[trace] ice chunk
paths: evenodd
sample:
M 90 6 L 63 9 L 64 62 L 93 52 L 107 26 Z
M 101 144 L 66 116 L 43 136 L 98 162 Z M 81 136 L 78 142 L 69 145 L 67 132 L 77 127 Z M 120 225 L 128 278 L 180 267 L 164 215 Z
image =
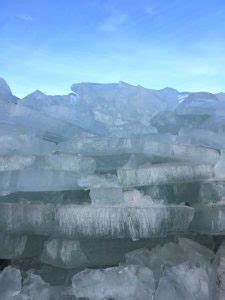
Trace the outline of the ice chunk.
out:
M 21 290 L 21 274 L 19 270 L 15 268 L 8 266 L 10 267 L 6 267 L 0 274 L 0 300 L 10 300 L 14 299 L 15 296 L 19 295 L 19 294 Z
M 30 234 L 45 235 L 50 235 L 53 231 L 55 212 L 55 206 L 50 204 L 29 204 L 23 203 L 25 204 L 19 203 L 0 203 L 0 230 L 3 231 L 19 234 L 24 233 Z
M 185 100 L 178 104 L 176 108 L 176 112 L 179 114 L 184 115 L 190 114 L 199 115 L 211 115 L 216 110 L 220 103 L 216 95 L 210 93 L 204 92 L 198 92 L 194 93 L 191 93 Z
M 72 153 L 78 153 L 89 156 L 103 156 L 120 155 L 138 153 L 142 153 L 143 146 L 141 142 L 141 138 L 118 138 L 114 137 L 110 138 L 102 137 L 93 137 L 89 138 L 83 137 L 85 138 L 73 139 L 63 142 L 58 145 L 58 150 L 65 152 Z
M 83 174 L 81 173 L 86 173 L 86 174 L 94 172 L 96 167 L 95 160 L 92 158 L 83 157 L 80 155 L 76 155 L 66 154 L 54 152 L 45 156 L 25 156 L 17 155 L 5 156 L 0 156 L 0 171 L 17 170 L 21 170 L 26 168 L 41 169 L 61 171 L 69 171 L 78 173 Z
M 143 154 L 150 158 L 155 157 L 161 158 L 169 160 L 175 160 L 193 162 L 200 164 L 202 163 L 205 164 L 215 165 L 219 158 L 219 152 L 213 149 L 212 149 L 190 145 L 175 144 L 171 143 L 166 143 L 162 141 L 161 143 L 153 142 L 149 139 L 145 139 L 144 145 Z
M 149 195 L 145 195 L 143 191 L 140 191 L 136 189 L 132 189 L 134 190 L 129 190 L 124 192 L 124 197 L 125 203 L 129 206 L 140 206 L 159 205 L 163 205 L 164 203 L 164 201 L 163 200 L 159 200 L 155 201 Z
M 152 271 L 146 267 L 142 267 L 132 265 L 128 266 L 123 266 L 110 268 L 103 270 L 85 270 L 75 275 L 72 280 L 72 292 L 76 297 L 81 298 L 89 298 L 94 300 L 103 299 L 134 300 L 138 299 L 149 300 L 153 300 L 153 298 L 155 287 L 155 283 L 153 277 Z
M 218 178 L 220 178 L 225 180 L 225 174 L 224 170 L 225 168 L 225 150 L 222 150 L 221 152 L 220 159 L 217 163 L 214 168 L 215 172 L 215 176 Z
M 171 142 L 165 143 L 163 135 L 160 142 L 160 138 L 155 138 L 150 135 L 145 135 L 143 136 L 136 136 L 128 138 L 119 138 L 113 137 L 109 138 L 103 137 L 88 137 L 72 139 L 59 144 L 57 149 L 61 151 L 75 154 L 79 153 L 88 156 L 112 156 L 130 154 L 144 155 L 151 161 L 160 161 L 177 160 L 190 161 L 200 163 L 205 163 L 214 165 L 219 160 L 219 152 L 215 150 L 197 146 L 176 144 L 176 142 Z
M 220 199 L 225 199 L 225 181 L 221 180 L 217 178 L 213 178 L 215 179 L 210 179 L 200 183 L 199 192 L 199 202 L 203 203 L 207 203 L 218 202 L 222 200 Z
M 223 134 L 219 134 L 212 131 L 201 129 L 192 129 L 182 128 L 179 132 L 179 136 L 183 136 L 191 139 L 191 143 L 195 145 L 201 145 L 199 146 L 209 147 L 215 149 L 224 149 L 225 147 L 225 137 Z
M 179 245 L 183 250 L 189 259 L 189 261 L 195 262 L 199 264 L 200 263 L 209 263 L 213 260 L 214 256 L 214 252 L 208 248 L 190 239 L 186 238 L 181 238 L 181 236 L 178 240 L 178 243 Z
M 168 236 L 162 237 L 135 240 L 127 239 L 84 239 L 80 240 L 80 245 L 88 260 L 87 267 L 105 267 L 114 266 L 125 262 L 125 254 L 130 251 L 131 251 L 145 247 L 149 249 L 156 247 L 155 245 L 168 243 L 170 241 L 174 241 L 176 238 L 172 235 Z
M 116 176 L 92 175 L 88 175 L 81 172 L 61 171 L 47 170 L 39 168 L 32 168 L 23 170 L 9 171 L 1 172 L 0 181 L 0 194 L 4 196 L 11 193 L 20 192 L 37 192 L 52 191 L 81 190 L 85 190 L 93 188 L 98 188 L 119 187 Z M 90 160 L 90 168 L 88 171 L 86 167 L 84 162 L 83 170 L 91 172 L 94 166 Z M 82 172 L 82 166 L 81 169 Z
M 51 238 L 45 242 L 44 248 L 43 252 L 41 256 L 41 261 L 44 263 L 50 264 L 57 267 L 66 268 L 78 268 L 83 267 L 87 265 L 87 259 L 80 246 L 80 242 L 76 240 L 58 239 Z
M 0 151 L 0 155 L 12 155 L 16 154 L 21 155 L 43 155 L 51 152 L 55 149 L 55 145 L 54 143 L 43 140 L 37 137 L 25 135 L 23 134 L 15 135 L 11 135 L 10 132 L 6 135 L 0 135 L 0 145 L 1 143 Z
M 80 102 L 78 94 L 71 93 L 67 95 L 57 95 L 53 96 L 47 95 L 38 90 L 22 99 L 21 104 L 25 105 L 38 111 L 41 111 L 50 116 L 76 125 L 88 131 L 87 134 L 92 132 L 96 134 L 107 134 L 108 132 L 106 126 L 102 123 L 94 119 L 93 113 L 90 109 L 84 102 Z
M 215 300 L 215 275 L 212 269 L 208 266 L 194 266 L 188 262 L 183 263 L 166 269 L 163 276 L 160 280 L 155 296 L 155 300 L 191 300 Z
M 19 203 L 52 203 L 56 204 L 59 203 L 63 204 L 67 203 L 76 204 L 86 204 L 91 203 L 91 200 L 89 196 L 89 191 L 87 190 L 65 190 L 63 191 L 54 191 L 32 192 L 17 192 L 5 195 L 6 196 L 0 196 L 0 202 Z
M 76 236 L 77 238 L 82 237 L 92 238 L 96 237 L 109 238 L 123 238 L 128 237 L 133 239 L 144 238 L 159 236 L 174 232 L 182 232 L 187 230 L 189 222 L 192 220 L 193 214 L 193 209 L 186 206 L 142 206 L 138 207 L 120 206 L 105 207 L 87 206 L 79 206 L 65 205 L 58 208 L 57 213 L 58 229 L 62 235 Z
M 198 202 L 200 201 L 199 194 L 200 184 L 202 183 L 196 182 L 191 182 L 189 183 L 182 183 L 155 185 L 145 187 L 145 191 L 147 195 L 151 196 L 153 199 L 157 201 L 162 200 L 166 203 L 185 203 L 189 204 Z
M 91 201 L 93 205 L 109 205 L 123 203 L 123 195 L 122 188 L 118 187 L 112 187 L 106 188 L 102 187 L 104 188 L 91 188 L 90 191 L 90 195 Z
M 24 252 L 27 241 L 27 236 L 23 235 L 10 235 L 4 232 L 0 232 L 0 246 L 1 244 L 0 251 L 0 259 L 13 259 L 22 256 L 22 255 Z
M 50 170 L 67 171 L 75 172 L 80 174 L 84 173 L 88 174 L 90 173 L 94 173 L 96 167 L 95 160 L 92 158 L 84 157 L 80 155 L 74 155 L 57 152 L 50 154 L 43 157 L 40 157 L 36 162 L 36 167 L 38 168 Z
M 84 189 L 90 188 L 88 189 L 94 188 L 98 189 L 103 188 L 120 188 L 120 185 L 119 185 L 117 176 L 109 174 L 99 175 L 95 174 L 91 175 L 81 177 L 80 178 L 78 181 L 79 186 Z
M 142 167 L 134 169 L 123 169 L 125 168 L 118 169 L 117 174 L 120 183 L 124 186 L 141 186 L 161 184 L 189 182 L 199 181 L 200 180 L 209 178 L 213 176 L 213 169 L 208 165 L 194 165 L 183 163 L 166 163 L 162 164 L 155 164 L 149 167 Z
M 127 264 L 136 264 L 149 267 L 153 271 L 155 279 L 159 280 L 166 266 L 175 266 L 188 261 L 195 265 L 199 265 L 200 264 L 204 265 L 209 264 L 214 257 L 214 252 L 202 245 L 201 245 L 194 241 L 186 238 L 179 238 L 179 242 L 178 244 L 170 242 L 162 246 L 158 245 L 150 251 L 146 248 L 140 249 L 130 252 L 125 255 Z
M 4 171 L 19 170 L 24 169 L 30 166 L 34 163 L 35 159 L 35 156 L 27 156 L 15 155 L 13 156 L 0 156 L 0 171 Z
M 221 300 L 225 299 L 225 241 L 223 241 L 219 248 L 217 252 L 213 263 L 215 268 L 216 268 L 217 278 L 218 298 L 216 299 Z
M 150 251 L 148 249 L 142 248 L 144 249 L 139 249 L 126 254 L 126 263 L 129 264 L 136 264 L 149 267 L 153 272 L 155 280 L 157 280 L 158 281 L 166 265 L 172 266 L 177 265 L 184 262 L 187 259 L 184 252 L 180 246 L 174 243 L 170 242 L 162 246 L 162 247 L 159 245 L 154 248 Z
M 0 191 L 2 195 L 11 193 L 19 191 L 54 191 L 67 190 L 80 189 L 78 182 L 78 174 L 74 172 L 63 171 L 59 171 L 36 169 L 24 169 L 26 170 L 10 171 L 1 172 L 0 181 Z
M 225 232 L 225 203 L 222 201 L 215 204 L 200 205 L 196 207 L 195 208 L 195 212 L 193 220 L 191 224 L 190 225 L 190 229 L 195 232 L 216 235 L 223 235 Z
M 12 92 L 11 92 L 10 88 L 7 83 L 3 78 L 0 78 L 0 104 L 1 102 L 4 103 L 16 103 L 18 99 L 16 98 L 18 97 L 13 96 Z
M 25 106 L 20 103 L 16 105 L 14 104 L 9 104 L 5 105 L 0 103 L 1 118 L 1 122 L 9 123 L 25 127 L 29 124 L 29 130 L 30 134 L 34 134 L 50 141 L 57 142 L 63 141 L 69 138 L 72 138 L 78 136 L 82 136 L 85 131 L 81 128 L 75 125 L 65 121 L 62 121 L 53 117 L 51 117 L 39 111 L 30 108 Z
M 41 204 L 32 204 L 0 203 L 0 230 L 14 233 L 35 234 L 46 235 L 71 236 L 75 238 L 126 238 L 126 237 L 135 239 L 140 238 L 145 238 L 157 236 L 164 236 L 165 234 L 182 232 L 186 231 L 193 216 L 193 209 L 186 206 L 152 206 L 130 207 L 125 206 L 99 207 L 88 205 L 75 205 L 67 204 L 63 205 Z
M 15 298 L 15 300 L 29 300 L 27 299 L 38 300 L 43 299 L 43 300 L 64 299 L 63 297 L 64 292 L 66 292 L 66 288 L 65 287 L 55 286 L 57 287 L 52 286 L 44 281 L 39 275 L 36 275 L 29 271 L 23 283 L 23 286 L 20 295 Z

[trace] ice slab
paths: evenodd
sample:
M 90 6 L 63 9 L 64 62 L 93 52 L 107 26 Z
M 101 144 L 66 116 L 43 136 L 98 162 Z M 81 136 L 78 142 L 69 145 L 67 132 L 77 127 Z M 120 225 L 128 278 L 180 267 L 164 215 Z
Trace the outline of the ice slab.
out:
M 207 247 L 198 243 L 191 239 L 178 237 L 178 245 L 181 247 L 185 254 L 188 258 L 190 262 L 198 264 L 205 264 L 209 263 L 213 260 L 215 255 L 213 251 Z
M 0 195 L 4 196 L 11 193 L 20 192 L 37 192 L 52 191 L 81 190 L 86 190 L 91 188 L 106 187 L 110 187 L 119 186 L 116 176 L 92 175 L 85 174 L 83 171 L 92 172 L 94 165 L 90 160 L 90 166 L 89 171 L 86 166 L 81 167 L 81 172 L 62 171 L 48 170 L 39 168 L 30 168 L 22 170 L 4 171 L 1 172 L 0 181 Z
M 5 195 L 6 196 L 0 196 L 0 202 L 19 203 L 52 203 L 56 204 L 59 203 L 63 204 L 67 203 L 76 204 L 87 204 L 91 203 L 91 200 L 89 196 L 89 190 L 65 190 L 61 191 L 53 191 L 31 192 L 17 192 Z
M 164 204 L 164 200 L 160 199 L 156 199 L 156 201 L 150 196 L 145 194 L 144 191 L 141 191 L 136 189 L 132 189 L 130 190 L 124 191 L 123 196 L 124 194 L 124 200 L 126 204 L 126 205 L 131 206 L 142 207 L 140 206 L 158 205 L 162 205 Z
M 4 232 L 0 232 L 0 246 L 1 244 L 0 251 L 0 259 L 13 259 L 22 256 L 22 255 L 24 252 L 27 242 L 28 239 L 27 236 L 23 235 L 10 235 Z
M 220 150 L 225 148 L 225 136 L 222 134 L 216 133 L 212 131 L 201 129 L 192 129 L 182 128 L 179 132 L 179 136 L 182 136 L 187 137 L 191 139 L 191 143 L 195 145 L 198 145 L 211 148 Z
M 158 281 L 162 274 L 164 269 L 166 265 L 172 266 L 177 265 L 184 262 L 186 259 L 185 254 L 181 248 L 176 244 L 171 242 L 169 243 L 162 246 L 162 247 L 159 245 L 154 248 L 150 251 L 149 250 L 145 248 L 136 250 L 129 253 L 125 254 L 127 264 L 135 264 L 148 267 L 149 268 L 153 271 L 154 277 L 156 281 Z
M 215 179 L 211 179 L 201 182 L 199 186 L 199 194 L 198 199 L 199 197 L 199 202 L 204 203 L 213 203 L 221 201 L 221 199 L 225 199 L 225 180 L 221 180 L 218 178 L 213 178 Z
M 207 266 L 194 266 L 188 262 L 169 268 L 166 268 L 164 274 L 161 278 L 157 289 L 155 295 L 155 300 L 191 300 L 215 300 L 215 275 L 211 267 Z
M 13 95 L 10 88 L 7 83 L 3 78 L 0 78 L 0 103 L 16 103 L 18 99 L 16 98 L 18 97 L 13 96 Z
M 15 155 L 11 156 L 0 156 L 0 172 L 2 171 L 6 171 L 21 170 L 31 166 L 35 161 L 35 156 L 28 156 Z
M 81 173 L 87 174 L 94 173 L 96 166 L 95 160 L 92 158 L 84 157 L 80 155 L 74 155 L 57 152 L 44 156 L 40 157 L 36 159 L 34 167 L 42 169 L 50 170 L 63 171 L 69 171 L 79 173 L 81 177 Z
M 56 152 L 43 156 L 36 156 L 8 155 L 0 156 L 0 171 L 21 170 L 27 168 L 61 171 L 69 171 L 79 173 L 81 177 L 81 173 L 87 174 L 94 173 L 96 167 L 95 160 L 92 158 L 82 157 L 81 155 L 77 155 L 65 154 Z
M 151 300 L 154 298 L 155 284 L 153 277 L 152 271 L 145 267 L 131 265 L 129 266 L 123 266 L 110 268 L 103 270 L 85 270 L 75 275 L 72 280 L 72 293 L 78 298 L 86 298 L 96 300 L 101 299 L 136 300 L 136 299 Z
M 171 241 L 175 241 L 177 237 L 173 236 L 167 236 L 163 237 L 151 238 L 147 239 L 131 240 L 130 238 L 122 239 L 84 239 L 80 240 L 80 245 L 88 260 L 87 267 L 106 267 L 118 265 L 120 263 L 125 263 L 125 254 L 128 252 L 145 247 L 149 249 L 156 247 L 156 245 L 162 245 Z
M 219 160 L 219 152 L 215 150 L 191 145 L 183 145 L 174 143 L 165 143 L 163 137 L 161 142 L 157 141 L 156 142 L 152 136 L 144 135 L 146 136 L 136 136 L 128 138 L 118 138 L 114 137 L 110 138 L 103 137 L 79 138 L 69 140 L 58 145 L 58 150 L 71 153 L 79 153 L 88 156 L 109 156 L 129 154 L 140 154 L 145 155 L 148 159 L 153 161 L 158 160 L 177 160 L 192 161 L 200 163 L 206 163 L 214 165 Z
M 80 242 L 76 240 L 50 238 L 46 241 L 44 245 L 44 249 L 40 258 L 43 263 L 46 263 L 57 267 L 64 268 L 76 268 L 85 267 L 87 264 L 87 259 L 80 246 Z
M 66 287 L 60 286 L 55 287 L 51 286 L 47 283 L 38 275 L 33 274 L 31 271 L 27 272 L 24 280 L 22 280 L 21 271 L 18 269 L 10 266 L 4 269 L 0 274 L 0 300 L 27 300 L 31 299 L 36 300 L 44 299 L 42 300 L 64 299 L 63 295 L 67 294 L 68 295 Z
M 118 169 L 117 174 L 119 182 L 124 186 L 142 186 L 173 183 L 189 182 L 193 182 L 198 181 L 209 178 L 213 176 L 213 168 L 209 165 L 197 165 L 182 163 L 166 163 L 162 164 L 155 164 L 149 167 L 143 167 L 132 169 L 126 169 L 124 168 Z
M 10 267 L 6 267 L 0 274 L 0 300 L 11 300 L 19 294 L 21 290 L 21 279 L 22 279 L 20 271 L 18 269 L 8 266 Z
M 109 205 L 123 203 L 124 198 L 123 197 L 123 193 L 122 188 L 118 187 L 112 187 L 106 188 L 102 187 L 104 188 L 91 188 L 90 191 L 90 195 L 91 201 L 93 205 Z
M 216 270 L 217 278 L 217 300 L 221 300 L 225 299 L 225 242 L 223 241 L 216 253 L 215 258 L 213 263 Z
M 146 186 L 144 189 L 146 194 L 153 198 L 156 202 L 162 200 L 166 203 L 185 203 L 190 204 L 203 201 L 199 198 L 199 193 L 201 182 L 191 182 L 187 183 L 183 183 L 167 184 L 158 185 Z
M 75 238 L 124 238 L 128 237 L 133 239 L 154 237 L 155 236 L 163 236 L 174 233 L 185 232 L 188 228 L 190 221 L 192 220 L 194 211 L 191 207 L 183 206 L 153 206 L 131 207 L 126 206 L 98 207 L 87 205 L 70 205 L 32 204 L 0 203 L 0 230 L 13 233 L 28 234 L 71 236 Z
M 150 251 L 145 248 L 136 250 L 130 252 L 125 255 L 127 264 L 135 264 L 148 267 L 153 271 L 154 276 L 155 280 L 159 280 L 163 273 L 166 266 L 175 266 L 188 261 L 194 265 L 198 265 L 200 264 L 204 265 L 209 264 L 214 257 L 214 252 L 208 248 L 192 240 L 185 238 L 178 238 L 178 244 L 173 242 L 169 242 L 162 246 L 158 245 Z
M 162 143 L 153 142 L 150 140 L 146 140 L 144 144 L 143 154 L 147 157 L 152 157 L 154 156 L 163 158 L 169 160 L 174 160 L 194 162 L 199 164 L 204 163 L 214 165 L 219 159 L 219 152 L 213 149 L 212 149 L 190 145 L 175 144 L 160 142 Z
M 126 237 L 131 237 L 132 239 L 143 238 L 147 238 L 153 236 L 163 236 L 163 235 L 175 232 L 181 232 L 187 230 L 188 224 L 192 218 L 193 212 L 192 208 L 184 206 L 153 206 L 131 207 L 126 206 L 122 207 L 95 207 L 85 206 L 81 207 L 69 206 L 61 206 L 57 212 L 57 219 L 59 222 L 59 229 L 63 235 L 82 236 L 91 238 L 94 237 L 109 237 L 113 238 L 117 237 L 121 238 Z M 180 223 L 182 219 L 182 224 Z
M 225 232 L 225 203 L 223 202 L 217 202 L 219 203 L 212 204 L 200 205 L 195 207 L 195 212 L 193 220 L 190 225 L 190 229 L 195 232 L 208 234 L 211 235 L 223 235 Z
M 21 134 L 11 135 L 11 132 L 7 133 L 9 134 L 0 135 L 0 145 L 1 143 L 0 151 L 0 155 L 16 155 L 14 154 L 21 155 L 44 155 L 53 151 L 54 151 L 55 147 L 55 143 L 50 142 L 34 136 L 24 135 L 26 134 Z
M 221 150 L 220 158 L 218 162 L 216 164 L 214 168 L 215 175 L 218 179 L 219 178 L 225 179 L 225 170 L 224 172 L 225 168 L 225 150 Z
M 79 178 L 77 173 L 73 172 L 65 171 L 59 171 L 36 169 L 24 169 L 26 170 L 10 171 L 1 172 L 0 181 L 0 191 L 1 195 L 9 194 L 14 192 L 31 191 L 54 191 L 67 190 L 80 189 L 78 183 Z
M 25 106 L 20 103 L 16 105 L 14 104 L 9 104 L 5 105 L 0 103 L 1 117 L 1 122 L 9 123 L 25 127 L 29 124 L 29 130 L 30 134 L 34 134 L 50 141 L 57 142 L 63 141 L 69 138 L 73 138 L 73 137 L 85 135 L 85 130 L 68 122 L 57 119 L 49 116 L 44 113 L 30 108 Z

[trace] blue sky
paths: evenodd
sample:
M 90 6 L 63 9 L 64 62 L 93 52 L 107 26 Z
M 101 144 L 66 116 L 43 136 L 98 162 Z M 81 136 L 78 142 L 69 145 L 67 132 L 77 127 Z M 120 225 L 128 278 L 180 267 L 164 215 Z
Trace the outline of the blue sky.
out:
M 225 91 L 225 0 L 219 0 L 119 0 L 0 0 L 0 76 L 6 79 L 15 95 L 22 97 L 37 88 L 49 94 L 65 94 L 69 92 L 72 83 L 85 81 L 92 82 L 117 82 L 121 80 L 133 84 L 139 84 L 146 87 L 160 89 L 168 86 L 176 88 L 181 91 L 197 91 L 204 90 L 213 92 Z

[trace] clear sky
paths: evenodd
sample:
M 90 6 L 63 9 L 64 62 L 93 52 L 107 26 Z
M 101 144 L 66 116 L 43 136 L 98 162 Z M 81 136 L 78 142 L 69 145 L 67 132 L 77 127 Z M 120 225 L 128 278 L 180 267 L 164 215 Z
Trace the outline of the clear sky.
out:
M 181 91 L 197 91 L 202 90 L 214 92 L 225 91 L 225 0 L 219 0 L 0 0 L 0 76 L 6 79 L 15 95 L 22 97 L 34 90 L 39 89 L 49 94 L 59 94 L 68 93 L 72 83 L 85 81 L 92 82 L 116 82 L 120 80 L 152 88 L 174 87 Z

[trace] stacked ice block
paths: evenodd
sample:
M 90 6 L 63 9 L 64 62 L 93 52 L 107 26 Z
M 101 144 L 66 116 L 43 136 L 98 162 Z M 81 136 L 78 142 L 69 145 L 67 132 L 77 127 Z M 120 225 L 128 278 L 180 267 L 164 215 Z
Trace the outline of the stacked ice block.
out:
M 218 132 L 205 120 L 215 117 L 216 112 L 221 110 L 216 95 L 188 94 L 183 98 L 186 103 L 178 101 L 183 94 L 171 89 L 155 91 L 122 83 L 109 85 L 77 84 L 72 87 L 76 93 L 65 96 L 48 96 L 38 91 L 21 100 L 14 97 L 3 80 L 0 89 L 8 91 L 0 94 L 0 259 L 13 264 L 0 274 L 0 290 L 5 299 L 50 299 L 55 295 L 85 297 L 92 299 L 165 299 L 165 294 L 169 299 L 214 299 L 218 263 L 210 264 L 214 257 L 214 236 L 223 236 L 225 232 L 225 174 L 224 141 L 222 129 Z M 190 109 L 194 97 L 195 101 L 202 103 L 204 97 L 214 103 L 215 107 L 212 111 L 212 116 L 201 117 L 211 113 L 206 103 L 196 111 Z M 192 275 L 204 283 L 207 289 L 196 286 L 190 291 Z M 104 270 L 87 270 L 87 268 L 101 268 L 112 267 Z M 37 298 L 25 298 L 36 294 L 38 289 L 40 294 Z M 133 281 L 133 287 L 129 290 L 130 281 Z M 9 288 L 3 286 L 9 280 Z M 21 277 L 24 283 L 21 287 Z

